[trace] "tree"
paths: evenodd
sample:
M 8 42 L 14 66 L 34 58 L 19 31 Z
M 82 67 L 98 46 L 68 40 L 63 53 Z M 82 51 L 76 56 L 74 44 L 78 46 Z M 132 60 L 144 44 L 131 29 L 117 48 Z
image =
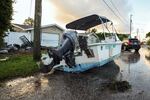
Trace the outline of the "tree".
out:
M 6 32 L 9 28 L 10 27 L 12 18 L 13 10 L 12 3 L 13 5 L 14 0 L 1 0 L 0 3 L 0 48 L 2 46 L 3 42 L 3 38 L 5 35 L 5 30 Z
M 24 25 L 34 26 L 34 22 L 33 18 L 29 17 L 28 18 L 24 20 Z
M 118 37 L 122 42 L 123 40 L 128 38 L 130 34 L 123 34 L 119 33 L 121 34 L 117 34 Z
M 150 32 L 149 31 L 146 35 L 146 39 L 147 38 L 149 37 L 150 38 Z M 148 40 L 147 43 L 149 46 L 150 44 L 150 40 L 149 38 Z
M 150 37 L 150 33 L 149 31 L 146 35 L 146 39 L 148 37 Z

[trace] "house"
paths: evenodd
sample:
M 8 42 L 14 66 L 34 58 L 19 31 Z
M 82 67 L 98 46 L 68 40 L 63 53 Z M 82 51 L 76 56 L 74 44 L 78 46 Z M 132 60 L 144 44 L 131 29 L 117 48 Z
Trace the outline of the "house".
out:
M 62 34 L 63 31 L 64 33 L 64 29 L 58 25 L 56 24 L 51 24 L 47 25 L 41 26 L 41 32 L 44 33 L 57 33 Z M 34 28 L 33 27 L 31 28 L 26 29 L 26 32 L 30 32 L 30 33 L 34 32 Z
M 63 31 L 64 33 L 64 29 L 58 25 L 56 24 L 51 24 L 47 25 L 41 26 L 41 32 L 44 33 L 56 33 L 59 34 L 57 33 L 61 34 Z M 18 24 L 12 23 L 12 28 L 14 31 L 15 32 L 24 32 L 33 33 L 34 32 L 34 28 L 33 27 L 28 25 Z
M 56 24 L 51 24 L 47 25 L 41 26 L 42 40 L 41 38 L 42 42 L 41 40 L 42 44 L 44 44 L 45 46 L 49 46 L 46 44 L 50 43 L 53 44 L 51 43 L 55 44 L 60 44 L 60 40 L 64 31 L 64 29 L 58 25 Z M 34 28 L 30 28 L 26 29 L 27 34 L 28 33 L 31 33 L 31 40 L 33 40 L 34 36 Z M 49 38 L 54 38 L 51 40 L 49 40 Z M 57 42 L 58 40 L 58 43 Z
M 13 32 L 26 32 L 26 29 L 33 28 L 33 27 L 28 25 L 18 24 L 12 23 L 12 28 Z
M 48 46 L 46 47 L 53 46 L 55 47 L 59 45 L 61 37 L 64 31 L 65 30 L 56 24 L 51 24 L 47 25 L 41 26 L 41 45 L 44 46 Z M 22 35 L 26 36 L 29 41 L 33 41 L 34 39 L 34 28 L 26 25 L 14 24 L 13 25 L 13 30 L 14 28 L 15 32 L 8 32 L 8 36 L 6 37 L 5 38 L 5 42 L 8 44 L 17 44 L 21 45 L 22 43 L 19 37 L 24 36 Z

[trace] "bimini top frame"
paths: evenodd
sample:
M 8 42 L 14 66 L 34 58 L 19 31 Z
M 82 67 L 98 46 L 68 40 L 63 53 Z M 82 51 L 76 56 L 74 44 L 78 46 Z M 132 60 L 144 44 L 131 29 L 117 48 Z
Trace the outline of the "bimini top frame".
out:
M 85 30 L 85 31 L 95 26 L 109 22 L 112 22 L 110 20 L 105 17 L 94 14 L 95 15 L 92 15 L 79 19 L 72 22 L 66 25 L 67 30 L 68 29 L 81 30 Z

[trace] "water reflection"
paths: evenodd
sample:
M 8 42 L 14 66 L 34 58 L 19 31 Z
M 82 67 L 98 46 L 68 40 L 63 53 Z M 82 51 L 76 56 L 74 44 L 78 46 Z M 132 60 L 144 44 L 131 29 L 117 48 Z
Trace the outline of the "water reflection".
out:
M 150 60 L 150 53 L 149 55 L 145 55 L 145 57 L 149 62 Z
M 150 63 L 150 48 L 149 48 L 145 50 L 145 65 L 146 63 L 149 67 Z
M 147 51 L 146 55 L 145 56 L 146 60 L 150 61 L 150 49 L 145 50 Z
M 121 60 L 126 63 L 129 64 L 136 63 L 140 60 L 140 56 L 139 52 L 123 52 L 121 56 Z

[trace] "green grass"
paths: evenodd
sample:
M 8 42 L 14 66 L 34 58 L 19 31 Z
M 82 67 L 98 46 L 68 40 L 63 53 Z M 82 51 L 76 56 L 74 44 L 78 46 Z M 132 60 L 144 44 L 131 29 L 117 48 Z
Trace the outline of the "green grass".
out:
M 37 66 L 35 61 L 33 61 L 32 56 L 33 55 L 25 54 L 18 54 L 20 55 L 16 55 L 10 56 L 10 59 L 6 61 L 0 62 L 0 80 L 5 80 L 16 77 L 23 77 L 34 74 L 36 72 L 38 72 L 38 66 Z

